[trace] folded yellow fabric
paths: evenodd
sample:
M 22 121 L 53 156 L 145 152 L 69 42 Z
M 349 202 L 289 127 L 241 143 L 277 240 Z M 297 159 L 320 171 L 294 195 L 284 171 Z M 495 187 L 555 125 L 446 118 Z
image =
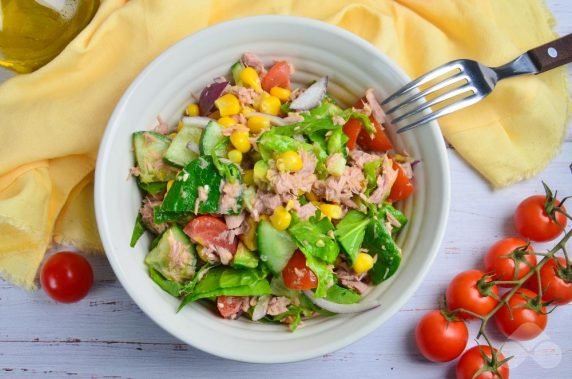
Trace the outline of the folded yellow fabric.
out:
M 10 79 L 0 87 L 0 181 L 0 275 L 18 285 L 33 289 L 35 274 L 46 249 L 53 239 L 88 250 L 101 250 L 93 215 L 91 178 L 98 145 L 109 116 L 124 90 L 145 65 L 166 48 L 187 35 L 221 21 L 250 15 L 285 14 L 315 18 L 340 26 L 366 39 L 395 60 L 413 77 L 447 61 L 463 57 L 477 59 L 490 65 L 502 64 L 528 49 L 553 39 L 552 18 L 541 1 L 455 0 L 375 0 L 350 1 L 336 0 L 271 0 L 254 2 L 246 0 L 103 0 L 96 16 L 84 31 L 53 61 L 36 72 Z M 502 186 L 537 173 L 554 155 L 564 137 L 568 103 L 564 70 L 556 70 L 537 77 L 529 77 L 506 82 L 485 102 L 442 120 L 443 134 L 460 154 L 494 186 Z

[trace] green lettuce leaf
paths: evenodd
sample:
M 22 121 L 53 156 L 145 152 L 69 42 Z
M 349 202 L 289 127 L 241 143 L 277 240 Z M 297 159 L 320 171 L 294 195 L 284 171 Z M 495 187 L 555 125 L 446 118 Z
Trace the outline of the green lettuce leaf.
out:
M 351 263 L 354 263 L 365 236 L 365 231 L 370 221 L 369 216 L 356 210 L 350 210 L 338 224 L 337 223 L 335 234 L 338 241 L 346 253 Z

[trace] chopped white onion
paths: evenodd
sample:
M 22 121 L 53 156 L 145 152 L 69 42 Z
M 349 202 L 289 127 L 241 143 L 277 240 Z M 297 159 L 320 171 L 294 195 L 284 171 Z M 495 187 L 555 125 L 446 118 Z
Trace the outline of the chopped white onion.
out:
M 320 103 L 324 97 L 326 93 L 328 84 L 328 77 L 326 76 L 320 79 L 313 84 L 290 104 L 290 109 L 301 111 L 308 110 L 317 107 Z
M 204 128 L 211 121 L 215 121 L 207 117 L 203 117 L 197 116 L 195 117 L 184 117 L 183 116 L 182 121 L 184 125 L 197 127 Z
M 354 304 L 340 304 L 329 301 L 322 298 L 316 298 L 313 292 L 307 289 L 304 293 L 314 304 L 328 311 L 335 313 L 344 314 L 364 312 L 372 309 L 377 307 L 382 304 L 376 301 L 363 303 L 363 302 L 358 303 Z
M 270 300 L 270 296 L 266 295 L 264 296 L 260 296 L 257 301 L 256 305 L 255 305 L 253 310 L 252 319 L 253 321 L 257 321 L 263 318 L 267 313 L 268 305 Z
M 186 147 L 191 151 L 197 154 L 200 154 L 199 145 L 196 143 L 191 141 L 187 143 Z

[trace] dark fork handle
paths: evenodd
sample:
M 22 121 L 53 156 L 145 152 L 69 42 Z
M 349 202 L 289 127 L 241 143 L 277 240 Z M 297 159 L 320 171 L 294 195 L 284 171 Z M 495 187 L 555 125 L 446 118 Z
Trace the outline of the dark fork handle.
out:
M 563 65 L 572 62 L 572 33 L 565 36 L 538 47 L 532 49 L 527 52 L 530 57 L 539 71 L 538 74 Z

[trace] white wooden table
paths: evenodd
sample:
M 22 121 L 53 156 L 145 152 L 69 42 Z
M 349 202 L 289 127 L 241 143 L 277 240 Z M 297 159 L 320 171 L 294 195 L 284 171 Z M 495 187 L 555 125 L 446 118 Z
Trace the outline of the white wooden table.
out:
M 398 314 L 369 336 L 344 349 L 313 360 L 289 364 L 265 366 L 235 362 L 214 357 L 179 342 L 148 319 L 126 294 L 104 257 L 89 257 L 95 271 L 96 282 L 88 297 L 79 303 L 70 305 L 55 304 L 42 291 L 28 293 L 0 280 L 0 376 L 23 378 L 34 377 L 175 377 L 290 378 L 296 377 L 431 378 L 454 377 L 454 364 L 436 365 L 423 360 L 415 347 L 413 329 L 422 315 L 435 307 L 450 279 L 458 272 L 482 265 L 482 256 L 490 244 L 496 240 L 514 233 L 510 217 L 518 201 L 531 194 L 542 193 L 541 179 L 564 194 L 572 195 L 572 134 L 571 128 L 560 153 L 538 177 L 494 193 L 450 148 L 449 155 L 452 172 L 452 205 L 448 229 L 438 257 L 424 283 Z M 511 364 L 511 377 L 516 378 L 572 378 L 572 305 L 562 307 L 552 314 L 545 335 L 530 343 L 508 345 L 504 348 L 518 354 Z M 549 0 L 549 4 L 559 21 L 557 29 L 560 33 L 572 33 L 572 4 L 567 0 Z M 0 82 L 8 76 L 0 72 Z M 472 328 L 472 339 L 476 331 Z

